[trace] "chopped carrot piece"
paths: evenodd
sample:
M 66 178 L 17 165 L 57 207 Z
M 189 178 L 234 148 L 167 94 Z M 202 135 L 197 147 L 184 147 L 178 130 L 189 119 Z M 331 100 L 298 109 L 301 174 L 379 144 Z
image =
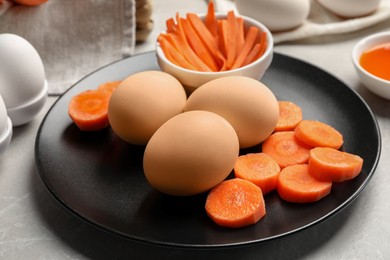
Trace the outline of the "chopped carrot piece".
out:
M 280 197 L 284 200 L 289 202 L 298 203 L 306 203 L 315 202 L 325 197 L 331 192 L 332 182 L 328 181 L 320 181 L 315 178 L 309 174 L 308 164 L 295 164 L 297 165 L 292 165 L 285 168 L 280 172 L 279 179 L 277 186 L 277 191 Z
M 215 14 L 215 9 L 214 2 L 215 1 L 211 0 L 208 5 L 208 10 L 205 19 L 205 24 L 208 29 L 213 36 L 216 37 L 218 36 L 218 25 L 217 20 Z
M 237 228 L 252 225 L 258 222 L 266 213 L 264 198 L 261 189 L 257 186 L 249 181 L 237 178 L 225 180 L 210 191 L 206 199 L 205 208 L 208 215 L 215 223 L 221 226 L 233 228 Z
M 262 152 L 263 152 L 271 156 L 279 165 L 282 168 L 289 166 L 289 165 L 306 163 L 308 161 L 310 148 L 302 142 L 297 139 L 293 131 L 286 131 L 284 132 L 276 132 L 269 136 L 262 144 Z
M 352 154 L 338 150 L 333 148 L 323 147 L 317 147 L 310 150 L 309 167 L 309 173 L 313 176 L 319 180 L 326 181 L 341 182 L 352 179 L 359 175 L 361 171 L 363 164 L 363 159 L 357 155 Z
M 248 154 L 239 156 L 234 167 L 235 177 L 243 179 L 250 181 L 261 188 L 264 195 L 274 190 L 276 187 L 278 180 L 279 173 L 281 169 L 274 159 L 270 156 L 264 153 L 250 153 Z
M 252 48 L 258 35 L 259 31 L 256 27 L 250 27 L 247 34 L 245 38 L 244 44 L 239 54 L 232 67 L 232 69 L 238 68 L 242 66 L 245 60 Z
M 120 81 L 109 81 L 111 82 L 106 82 L 102 84 L 99 85 L 97 89 L 103 91 L 107 91 L 111 93 L 112 94 L 120 83 L 122 82 Z
M 92 90 L 86 90 L 72 97 L 68 107 L 68 113 L 71 118 L 80 130 L 85 131 L 97 131 L 103 129 L 109 125 L 108 114 L 108 106 L 111 95 L 112 94 L 106 91 Z
M 298 124 L 303 119 L 302 110 L 296 103 L 289 101 L 278 101 L 279 109 L 279 116 L 275 129 L 275 131 L 291 131 L 295 129 L 295 128 Z
M 343 142 L 343 137 L 341 133 L 331 126 L 327 124 L 318 121 L 310 120 L 302 120 L 295 129 L 295 133 L 297 138 L 308 145 L 312 147 L 329 147 L 333 148 L 338 149 L 342 146 Z

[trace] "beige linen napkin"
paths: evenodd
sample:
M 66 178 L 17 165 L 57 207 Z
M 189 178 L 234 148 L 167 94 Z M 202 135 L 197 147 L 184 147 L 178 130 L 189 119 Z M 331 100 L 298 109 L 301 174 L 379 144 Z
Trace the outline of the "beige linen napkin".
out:
M 312 0 L 310 13 L 308 19 L 299 27 L 289 31 L 276 33 L 273 33 L 274 43 L 277 44 L 289 41 L 299 40 L 312 37 L 325 35 L 347 33 L 363 29 L 381 22 L 390 19 L 390 1 L 382 1 L 378 9 L 372 14 L 368 16 L 351 19 L 342 19 L 327 11 L 314 0 Z M 225 13 L 229 10 L 235 10 L 238 14 L 238 12 L 233 0 L 214 0 L 216 3 L 218 13 L 219 12 Z
M 133 54 L 135 43 L 135 0 L 51 0 L 43 4 L 35 7 L 30 7 L 14 4 L 4 13 L 0 17 L 0 33 L 13 33 L 25 38 L 36 48 L 44 63 L 46 75 L 49 85 L 49 94 L 54 95 L 61 94 L 73 84 L 88 74 L 105 65 Z

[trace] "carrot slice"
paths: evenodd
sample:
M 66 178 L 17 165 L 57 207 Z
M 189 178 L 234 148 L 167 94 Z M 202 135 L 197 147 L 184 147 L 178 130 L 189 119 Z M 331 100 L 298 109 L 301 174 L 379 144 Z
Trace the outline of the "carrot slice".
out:
M 267 194 L 276 188 L 278 180 L 279 173 L 281 169 L 274 159 L 270 156 L 264 153 L 251 153 L 239 156 L 234 167 L 235 177 L 243 179 L 250 181 L 261 188 L 263 194 Z
M 107 91 L 112 94 L 120 83 L 122 82 L 120 81 L 109 81 L 111 82 L 106 82 L 102 84 L 99 85 L 97 89 L 103 91 Z
M 111 95 L 112 94 L 106 91 L 92 90 L 86 90 L 72 97 L 68 107 L 68 113 L 71 118 L 80 130 L 85 131 L 97 131 L 103 129 L 109 125 L 108 114 L 108 106 Z
M 209 1 L 207 13 L 205 19 L 205 24 L 208 29 L 213 36 L 216 37 L 218 36 L 218 25 L 217 20 L 215 14 L 215 10 L 214 1 L 212 0 L 210 1 Z
M 278 101 L 279 109 L 279 116 L 275 129 L 275 131 L 291 131 L 295 129 L 295 128 L 298 124 L 303 119 L 302 110 L 298 105 L 293 102 L 289 101 Z
M 310 150 L 309 166 L 309 170 L 310 174 L 319 180 L 337 182 L 341 182 L 352 179 L 359 175 L 361 171 L 363 164 L 363 159 L 357 155 L 337 150 L 332 148 L 324 147 L 317 147 Z
M 208 215 L 215 223 L 221 226 L 233 228 L 237 228 L 252 225 L 258 222 L 266 213 L 264 198 L 261 189 L 257 186 L 249 181 L 237 178 L 225 180 L 210 191 L 206 199 L 205 208 Z
M 318 121 L 310 120 L 302 120 L 295 129 L 295 133 L 297 138 L 308 145 L 312 147 L 330 147 L 335 149 L 339 149 L 343 143 L 343 137 L 341 133 L 331 126 L 327 124 Z
M 201 58 L 206 65 L 214 71 L 219 71 L 218 66 L 216 62 L 213 57 L 202 42 L 201 40 L 194 30 L 192 26 L 187 19 L 181 18 L 180 22 L 182 26 L 187 40 L 190 45 L 199 58 Z
M 239 54 L 232 67 L 232 69 L 238 68 L 242 66 L 245 60 L 252 48 L 258 35 L 259 31 L 256 27 L 250 27 L 247 34 L 245 38 L 244 44 Z
M 289 165 L 306 163 L 308 161 L 310 148 L 302 142 L 297 139 L 293 131 L 286 131 L 284 132 L 276 132 L 269 136 L 262 144 L 262 152 L 263 152 L 271 156 L 279 165 L 282 168 L 289 166 Z
M 328 181 L 320 181 L 315 178 L 309 174 L 308 164 L 295 164 L 297 165 L 292 165 L 285 168 L 280 172 L 279 179 L 277 186 L 277 191 L 280 197 L 284 200 L 289 202 L 300 203 L 306 203 L 315 202 L 325 197 L 331 192 L 332 182 Z

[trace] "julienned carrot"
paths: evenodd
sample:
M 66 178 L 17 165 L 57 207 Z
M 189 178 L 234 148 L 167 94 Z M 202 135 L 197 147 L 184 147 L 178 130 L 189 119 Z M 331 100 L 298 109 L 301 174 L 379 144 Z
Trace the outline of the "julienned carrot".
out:
M 219 49 L 218 48 L 218 44 L 216 40 L 208 30 L 207 28 L 202 21 L 199 16 L 193 13 L 187 13 L 187 18 L 202 41 L 207 48 L 213 56 L 217 63 L 219 67 L 223 67 L 226 60 Z
M 215 12 L 214 1 L 210 0 L 208 6 L 208 10 L 205 19 L 205 24 L 208 29 L 213 36 L 216 37 L 218 36 L 218 24 L 217 19 L 215 15 Z
M 256 43 L 251 50 L 247 56 L 242 64 L 242 66 L 245 66 L 253 62 L 259 54 L 261 50 L 261 45 L 260 43 Z
M 298 124 L 303 119 L 302 110 L 296 103 L 289 101 L 278 101 L 279 109 L 279 116 L 275 129 L 275 131 L 291 131 L 295 129 L 295 128 Z
M 181 18 L 180 22 L 182 26 L 183 30 L 188 42 L 194 51 L 198 56 L 198 57 L 202 59 L 205 64 L 214 71 L 218 71 L 219 70 L 217 65 L 213 57 L 204 45 L 199 37 L 194 30 L 192 26 L 187 19 L 185 19 Z
M 341 133 L 331 126 L 327 124 L 318 121 L 310 120 L 302 120 L 295 129 L 295 133 L 297 138 L 308 145 L 312 147 L 329 147 L 333 148 L 338 149 L 342 146 L 343 142 L 343 137 Z
M 236 15 L 235 17 L 234 11 L 229 11 L 227 15 L 227 30 L 226 34 L 225 34 L 227 38 L 224 42 L 228 44 L 225 46 L 226 52 L 226 67 L 229 71 L 231 69 L 234 63 L 236 58 L 237 48 L 237 30 Z
M 68 113 L 71 118 L 80 130 L 85 131 L 97 131 L 103 129 L 109 125 L 108 116 L 108 106 L 111 95 L 108 91 L 92 90 L 86 90 L 72 97 L 68 107 Z
M 237 27 L 237 53 L 240 53 L 244 45 L 245 40 L 244 23 L 243 18 L 241 17 L 237 17 L 237 23 L 236 21 Z
M 249 53 L 254 44 L 256 39 L 259 32 L 259 30 L 255 27 L 251 26 L 253 27 L 250 27 L 245 38 L 244 44 L 241 49 L 232 67 L 232 69 L 238 68 L 241 67 Z
M 166 20 L 166 22 L 167 32 L 169 33 L 173 32 L 176 27 L 176 24 L 174 18 L 170 18 Z
M 309 172 L 311 175 L 319 180 L 327 181 L 340 182 L 353 179 L 360 174 L 363 164 L 363 159 L 356 155 L 341 151 L 336 149 L 325 147 L 317 147 L 310 150 L 309 167 Z
M 297 165 L 292 165 L 285 168 L 280 172 L 278 183 L 276 188 L 279 195 L 282 199 L 289 202 L 300 203 L 306 203 L 315 202 L 325 197 L 331 192 L 332 182 L 328 181 L 320 181 L 315 178 L 309 174 L 309 169 L 307 164 L 295 164 Z
M 208 215 L 215 223 L 221 226 L 233 228 L 237 228 L 251 225 L 257 223 L 266 213 L 264 198 L 261 189 L 257 186 L 249 181 L 237 178 L 225 180 L 210 191 L 206 199 L 205 208 Z
M 160 46 L 164 53 L 167 58 L 168 59 L 175 64 L 181 67 L 192 70 L 195 70 L 195 68 L 192 64 L 188 62 L 182 54 L 178 52 L 172 44 L 164 38 L 160 36 L 159 40 Z
M 278 180 L 279 173 L 281 169 L 274 159 L 270 156 L 264 153 L 251 153 L 239 156 L 234 167 L 234 171 L 235 177 L 243 179 L 250 181 L 261 188 L 264 195 L 274 190 L 276 187 Z
M 306 163 L 309 159 L 309 155 L 310 147 L 309 147 L 297 139 L 293 131 L 287 131 L 283 132 L 276 132 L 269 136 L 262 144 L 262 152 L 263 152 L 271 156 L 279 165 L 282 168 L 286 167 L 290 165 Z
M 111 93 L 113 93 L 117 87 L 121 82 L 120 80 L 116 81 L 112 81 L 106 82 L 102 84 L 99 85 L 97 89 L 103 91 L 107 91 Z

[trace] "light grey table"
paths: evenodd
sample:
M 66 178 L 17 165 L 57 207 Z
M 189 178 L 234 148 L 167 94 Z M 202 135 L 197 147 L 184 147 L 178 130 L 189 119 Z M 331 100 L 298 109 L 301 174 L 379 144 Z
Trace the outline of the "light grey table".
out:
M 373 178 L 358 198 L 342 212 L 320 224 L 296 234 L 269 242 L 243 248 L 210 251 L 169 249 L 141 244 L 122 239 L 95 228 L 85 223 L 67 211 L 54 200 L 41 181 L 35 167 L 34 156 L 34 144 L 37 131 L 42 119 L 57 97 L 50 97 L 44 109 L 35 120 L 28 124 L 14 129 L 13 139 L 9 148 L 0 158 L 0 259 L 151 259 L 157 257 L 163 259 L 309 259 L 389 259 L 390 255 L 390 173 L 390 101 L 378 97 L 368 91 L 360 83 L 355 73 L 351 62 L 350 53 L 353 45 L 363 36 L 390 28 L 390 20 L 362 31 L 336 36 L 328 36 L 275 46 L 275 51 L 304 60 L 330 73 L 358 92 L 369 105 L 377 118 L 382 134 L 382 156 Z M 203 1 L 199 4 L 195 1 L 185 4 L 181 1 L 155 1 L 155 33 L 159 30 L 164 17 L 172 15 L 173 10 L 165 8 L 171 2 L 181 6 L 182 10 L 202 11 L 205 7 Z M 153 50 L 154 42 L 150 40 L 136 47 L 136 53 Z

